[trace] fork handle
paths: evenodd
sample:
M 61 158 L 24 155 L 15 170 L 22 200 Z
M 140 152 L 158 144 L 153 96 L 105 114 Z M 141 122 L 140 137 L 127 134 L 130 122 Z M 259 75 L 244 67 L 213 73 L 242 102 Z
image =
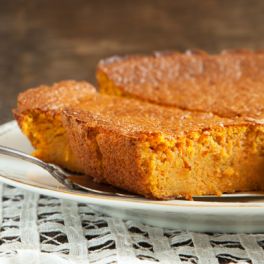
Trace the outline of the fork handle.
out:
M 27 161 L 35 164 L 49 171 L 50 171 L 51 167 L 52 166 L 48 166 L 50 165 L 46 163 L 41 160 L 23 152 L 12 148 L 0 145 L 0 154 L 1 154 L 13 157 Z
M 55 165 L 47 163 L 41 160 L 23 152 L 12 148 L 0 145 L 0 154 L 6 155 L 12 157 L 27 161 L 41 167 L 47 171 L 58 181 L 64 185 L 72 189 L 74 188 L 74 184 L 68 179 L 65 176 L 66 173 L 62 173 L 62 169 L 59 170 Z

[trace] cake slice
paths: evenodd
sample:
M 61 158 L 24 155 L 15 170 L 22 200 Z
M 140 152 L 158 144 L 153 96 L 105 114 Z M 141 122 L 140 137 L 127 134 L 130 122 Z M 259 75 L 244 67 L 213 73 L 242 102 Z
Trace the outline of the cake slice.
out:
M 26 91 L 19 95 L 17 108 L 14 112 L 21 129 L 28 137 L 36 149 L 34 154 L 45 161 L 54 163 L 73 171 L 84 173 L 92 177 L 97 181 L 101 181 L 149 197 L 161 199 L 168 199 L 178 197 L 190 198 L 194 195 L 213 194 L 220 194 L 224 192 L 229 192 L 264 189 L 264 126 L 262 122 L 258 122 L 253 119 L 247 121 L 241 118 L 222 118 L 210 113 L 189 112 L 172 107 L 161 106 L 133 99 L 97 94 L 92 86 L 85 82 L 64 81 L 50 87 L 44 86 Z
M 14 115 L 22 131 L 29 139 L 35 149 L 33 155 L 45 161 L 54 163 L 74 171 L 79 171 L 78 159 L 75 158 L 71 151 L 65 130 L 62 125 L 61 116 L 61 111 L 67 106 L 77 104 L 81 101 L 92 95 L 96 92 L 95 88 L 87 82 L 67 81 L 63 81 L 54 84 L 50 87 L 45 85 L 40 86 L 36 88 L 29 89 L 19 94 L 17 102 L 17 107 L 14 111 Z
M 75 106 L 67 107 L 63 112 L 63 123 L 68 133 L 69 141 L 74 154 L 80 162 L 80 167 L 85 174 L 93 176 L 98 181 L 102 181 L 124 189 L 150 197 L 161 199 L 168 199 L 179 197 L 190 198 L 195 195 L 230 193 L 241 191 L 264 190 L 264 123 L 248 122 L 239 118 L 221 118 L 210 113 L 189 112 L 172 107 L 164 107 L 131 99 L 96 94 L 85 101 Z
M 224 117 L 245 116 L 250 118 L 263 119 L 264 115 L 264 52 L 254 52 L 243 50 L 239 51 L 227 51 L 214 55 L 210 55 L 203 52 L 191 52 L 181 53 L 173 52 L 157 53 L 153 55 L 139 56 L 114 57 L 101 61 L 98 66 L 97 73 L 97 79 L 101 93 L 115 95 L 131 97 L 164 105 L 173 106 L 188 110 L 196 111 L 211 112 L 217 115 Z

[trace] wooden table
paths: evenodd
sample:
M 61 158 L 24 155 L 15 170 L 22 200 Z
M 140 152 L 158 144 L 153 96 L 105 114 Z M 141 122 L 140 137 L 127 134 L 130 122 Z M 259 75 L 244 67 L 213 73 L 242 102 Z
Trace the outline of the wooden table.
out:
M 223 0 L 186 0 L 182 1 L 170 0 L 132 0 L 100 0 L 92 1 L 82 0 L 24 1 L 16 0 L 10 1 L 0 0 L 0 119 L 1 123 L 12 119 L 11 109 L 15 106 L 17 94 L 24 89 L 44 83 L 50 83 L 64 79 L 83 79 L 95 82 L 94 73 L 97 62 L 102 58 L 115 54 L 140 53 L 166 49 L 175 49 L 181 51 L 192 48 L 204 49 L 210 52 L 217 52 L 226 48 L 263 48 L 264 34 L 263 16 L 264 6 L 264 1 L 258 0 L 241 0 L 237 1 Z

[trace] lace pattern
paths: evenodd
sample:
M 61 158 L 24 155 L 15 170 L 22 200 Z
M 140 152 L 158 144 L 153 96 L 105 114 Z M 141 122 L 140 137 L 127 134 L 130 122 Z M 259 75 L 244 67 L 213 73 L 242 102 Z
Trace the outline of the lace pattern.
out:
M 106 216 L 93 211 L 88 205 L 40 195 L 5 185 L 0 185 L 0 190 L 2 201 L 0 208 L 1 231 L 0 236 L 0 258 L 11 259 L 22 253 L 26 256 L 27 252 L 31 252 L 30 258 L 37 260 L 31 263 L 86 263 L 99 264 L 122 263 L 130 264 L 143 263 L 174 263 L 207 264 L 244 263 L 259 264 L 264 263 L 264 234 L 212 234 L 184 232 L 147 226 L 133 221 L 125 221 Z

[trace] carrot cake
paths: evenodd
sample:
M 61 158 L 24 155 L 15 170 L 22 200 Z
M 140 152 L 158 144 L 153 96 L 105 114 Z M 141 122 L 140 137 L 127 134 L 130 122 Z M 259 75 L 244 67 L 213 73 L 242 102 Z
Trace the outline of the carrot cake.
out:
M 17 102 L 17 107 L 14 111 L 14 115 L 17 120 L 20 127 L 23 132 L 29 139 L 35 149 L 33 155 L 45 161 L 54 163 L 77 172 L 79 170 L 78 161 L 72 154 L 64 128 L 62 126 L 61 115 L 61 111 L 67 106 L 78 103 L 96 92 L 95 88 L 87 82 L 66 81 L 62 81 L 54 84 L 50 87 L 46 85 L 42 85 L 36 88 L 29 89 L 19 94 Z
M 160 199 L 170 199 L 178 197 L 190 198 L 195 195 L 217 194 L 251 190 L 264 190 L 264 122 L 237 117 L 224 118 L 210 113 L 187 111 L 172 107 L 157 105 L 134 99 L 98 94 L 90 84 L 83 82 L 70 82 L 58 83 L 50 87 L 44 86 L 26 91 L 19 96 L 17 108 L 14 112 L 22 130 L 29 138 L 36 150 L 35 155 L 46 161 L 58 164 L 73 171 L 81 172 L 93 177 L 97 181 L 101 181 L 148 197 Z
M 264 51 L 256 52 L 245 50 L 224 51 L 220 54 L 210 55 L 201 51 L 180 53 L 174 52 L 163 52 L 152 55 L 137 56 L 114 57 L 100 61 L 97 70 L 97 79 L 101 93 L 130 97 L 165 105 L 173 106 L 188 110 L 210 112 L 223 117 L 245 116 L 250 118 L 263 119 L 264 115 Z

